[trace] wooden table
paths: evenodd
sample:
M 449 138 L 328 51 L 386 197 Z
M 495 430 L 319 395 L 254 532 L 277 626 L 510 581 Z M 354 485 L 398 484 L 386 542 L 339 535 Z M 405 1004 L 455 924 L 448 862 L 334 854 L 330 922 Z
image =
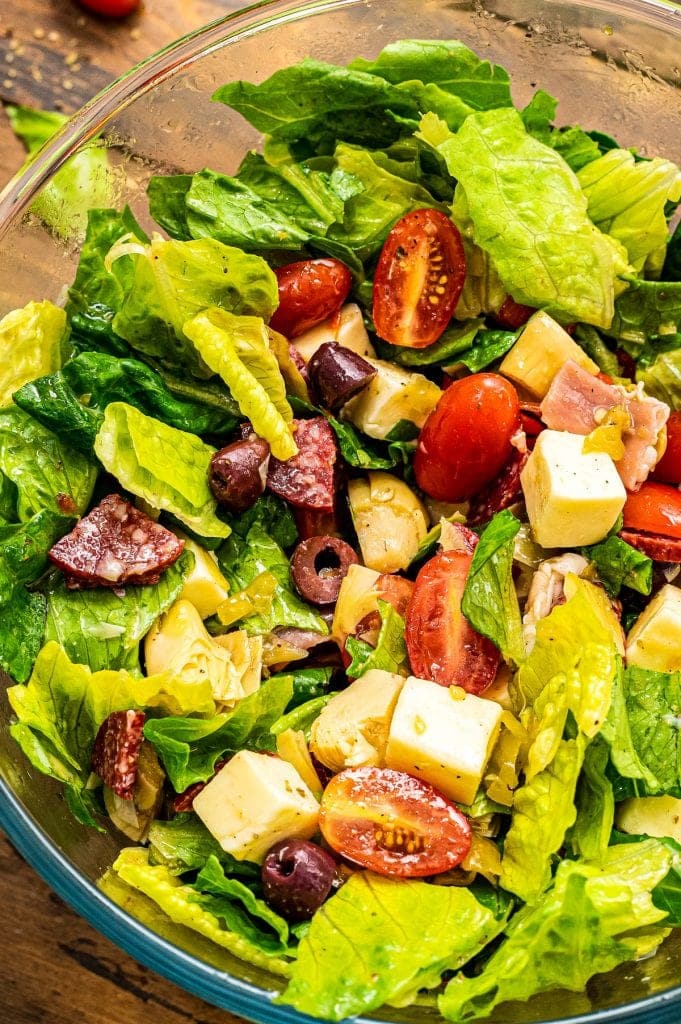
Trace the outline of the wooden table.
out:
M 0 1021 L 4 1024 L 141 1024 L 162 1020 L 164 1024 L 238 1024 L 241 1019 L 207 1005 L 134 962 L 76 916 L 29 868 L 0 833 L 0 925 L 3 954 L 0 958 Z M 146 0 L 138 13 L 118 23 L 92 16 L 72 0 L 0 0 L 0 100 L 71 112 L 128 67 L 188 31 L 244 5 L 238 0 Z M 4 184 L 24 159 L 24 149 L 11 134 L 5 114 L 0 110 L 0 185 Z

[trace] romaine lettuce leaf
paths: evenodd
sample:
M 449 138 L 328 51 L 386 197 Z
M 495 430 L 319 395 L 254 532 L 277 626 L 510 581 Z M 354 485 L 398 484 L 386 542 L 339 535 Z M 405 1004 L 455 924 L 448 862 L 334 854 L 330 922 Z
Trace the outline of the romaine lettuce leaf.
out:
M 122 487 L 146 501 L 152 508 L 169 512 L 200 537 L 223 538 L 229 535 L 230 527 L 216 517 L 216 503 L 207 483 L 210 460 L 215 450 L 194 435 L 178 430 L 140 412 L 126 403 L 116 402 L 107 405 L 103 423 L 95 439 L 95 452 L 105 468 L 119 480 Z
M 184 241 L 165 240 L 155 236 L 147 247 L 136 241 L 129 244 L 124 237 L 114 244 L 107 257 L 107 264 L 116 276 L 119 258 L 133 262 L 133 273 L 130 281 L 128 267 L 123 268 L 125 294 L 121 305 L 113 320 L 113 329 L 136 350 L 166 366 L 203 378 L 210 375 L 184 333 L 184 325 L 206 307 L 215 306 L 240 314 L 260 316 L 269 319 L 278 303 L 278 292 L 275 275 L 261 258 L 228 246 L 213 238 Z
M 181 241 L 190 240 L 192 236 L 187 223 L 187 215 L 186 198 L 192 183 L 192 174 L 179 174 L 177 175 L 159 175 L 150 177 L 147 187 L 147 194 L 150 215 L 173 239 Z
M 637 358 L 636 381 L 642 383 L 647 394 L 667 403 L 674 410 L 681 410 L 681 332 L 655 337 L 644 345 Z
M 450 324 L 436 342 L 421 349 L 394 346 L 379 340 L 376 346 L 380 357 L 406 367 L 454 364 L 456 357 L 470 349 L 483 326 L 482 319 L 474 319 L 468 322 Z
M 650 839 L 646 837 L 613 833 L 613 844 L 640 844 L 644 847 L 642 851 L 644 859 L 651 850 L 654 854 L 653 863 L 657 862 L 659 853 L 652 844 L 660 845 L 666 848 L 671 857 L 668 873 L 652 889 L 652 901 L 655 907 L 667 914 L 663 924 L 676 927 L 681 926 L 681 845 L 670 837 L 655 839 Z M 643 866 L 644 873 L 648 868 L 650 863 L 646 862 Z M 634 862 L 634 868 L 638 869 L 640 865 Z M 614 854 L 614 849 L 609 852 Z
M 329 631 L 323 618 L 295 594 L 292 586 L 289 561 L 281 548 L 256 520 L 244 538 L 234 533 L 218 551 L 219 564 L 234 593 L 242 590 L 263 572 L 268 572 L 276 577 L 278 585 L 268 614 L 249 617 L 240 624 L 248 633 L 267 633 L 280 626 L 286 626 L 314 630 L 324 635 Z
M 597 330 L 588 324 L 578 324 L 575 328 L 574 338 L 580 346 L 597 365 L 600 371 L 614 378 L 621 376 L 621 369 L 616 354 L 607 345 Z
M 460 353 L 449 365 L 445 366 L 445 370 L 457 370 L 462 364 L 472 373 L 476 373 L 501 359 L 514 346 L 519 333 L 500 329 L 493 330 L 482 330 L 477 334 L 471 347 Z
M 641 795 L 645 795 L 649 787 L 654 790 L 658 788 L 657 778 L 648 768 L 644 761 L 640 756 L 634 741 L 627 705 L 628 689 L 625 683 L 623 666 L 620 664 L 613 684 L 611 702 L 601 733 L 609 745 L 612 764 L 620 777 L 627 780 L 642 780 L 636 784 L 641 790 Z
M 257 525 L 281 548 L 290 549 L 298 539 L 298 533 L 290 506 L 282 499 L 266 490 L 247 511 L 239 515 L 227 516 L 228 521 L 234 533 L 242 539 L 246 538 L 252 526 Z
M 57 370 L 61 364 L 62 345 L 66 334 L 66 317 L 65 312 L 48 301 L 28 303 L 25 307 L 8 312 L 0 321 L 0 407 L 12 405 L 12 394 L 26 383 L 43 374 Z
M 344 198 L 336 191 L 329 168 L 322 171 L 315 161 L 296 162 L 290 147 L 286 144 L 268 139 L 265 143 L 263 156 L 254 152 L 248 153 L 242 162 L 237 173 L 238 179 L 252 188 L 262 197 L 278 205 L 280 209 L 285 208 L 293 219 L 313 235 L 323 236 L 331 224 L 342 219 L 344 211 Z
M 231 875 L 237 875 L 251 885 L 260 881 L 260 866 L 247 861 L 238 861 L 222 849 L 216 840 L 194 813 L 180 813 L 169 821 L 155 820 L 151 824 L 148 835 L 151 862 L 165 865 L 172 874 L 181 874 L 202 868 L 211 856 L 215 856 Z
M 492 257 L 497 271 L 506 288 L 517 301 L 545 309 L 561 321 L 581 320 L 605 328 L 612 322 L 615 278 L 627 268 L 626 250 L 619 243 L 598 231 L 587 216 L 587 201 L 574 174 L 556 152 L 527 133 L 519 114 L 511 108 L 472 114 L 459 131 L 438 146 L 458 184 L 453 207 L 454 221 L 465 230 L 470 219 L 473 226 L 473 240 Z
M 681 333 L 681 282 L 652 281 L 626 276 L 627 288 L 616 300 L 612 322 L 605 331 L 606 334 L 621 341 L 628 352 L 636 357 L 647 340 L 654 336 Z
M 18 682 L 23 682 L 29 677 L 43 640 L 46 611 L 46 600 L 42 594 L 30 591 L 22 586 L 18 586 L 7 601 L 0 604 L 0 667 L 8 673 L 10 677 Z
M 586 749 L 582 773 L 578 783 L 576 800 L 577 808 L 577 817 L 570 835 L 570 844 L 574 852 L 581 857 L 588 860 L 599 860 L 604 856 L 608 846 L 614 824 L 615 803 L 612 784 L 606 776 L 606 770 L 609 758 L 609 746 L 600 735 Z
M 283 714 L 291 699 L 294 687 L 290 677 L 278 676 L 263 682 L 257 691 L 241 700 L 233 711 L 216 715 L 207 721 L 194 718 L 172 717 L 148 720 L 144 729 L 145 736 L 154 746 L 176 791 L 181 793 L 193 783 L 207 781 L 213 774 L 217 760 L 226 753 L 233 753 L 241 749 L 274 750 L 277 744 L 270 732 L 271 725 Z
M 681 673 L 662 673 L 631 666 L 624 670 L 622 682 L 625 707 L 633 749 L 646 770 L 644 778 L 646 795 L 675 794 L 681 789 L 681 731 L 678 726 L 681 715 Z M 627 775 L 619 764 L 615 762 L 620 774 Z
M 400 1005 L 412 1000 L 418 989 L 438 986 L 443 971 L 463 966 L 503 928 L 503 924 L 465 888 L 431 885 L 412 879 L 394 880 L 362 871 L 354 874 L 315 914 L 308 934 L 302 939 L 287 989 L 278 1001 L 304 1012 L 329 1021 L 339 1021 L 359 1013 L 371 1011 L 387 1001 Z M 414 939 L 405 942 L 405 933 Z
M 612 149 L 577 172 L 578 181 L 588 200 L 588 216 L 600 230 L 621 242 L 627 250 L 630 262 L 637 271 L 643 270 L 647 257 L 666 246 L 668 231 L 665 209 L 668 202 L 676 203 L 681 197 L 681 170 L 672 162 L 657 157 L 647 160 L 636 161 L 632 153 L 625 149 Z
M 44 509 L 67 515 L 82 515 L 89 503 L 97 475 L 97 467 L 84 456 L 63 444 L 58 437 L 20 409 L 15 407 L 0 411 L 0 474 L 9 479 L 17 488 L 17 515 L 20 520 L 27 521 Z
M 461 606 L 463 613 L 475 630 L 490 639 L 499 649 L 506 660 L 517 663 L 522 661 L 525 653 L 519 604 L 512 575 L 515 538 L 521 523 L 507 510 L 497 514 L 485 528 L 476 547 L 464 589 Z
M 48 605 L 45 638 L 59 643 L 70 659 L 87 666 L 93 671 L 124 668 L 134 674 L 140 674 L 138 647 L 141 641 L 159 616 L 169 609 L 179 596 L 185 580 L 193 565 L 193 555 L 186 550 L 177 562 L 164 571 L 156 584 L 128 586 L 121 592 L 101 587 L 93 589 L 71 590 L 61 581 L 48 590 Z
M 140 848 L 129 848 L 122 851 L 113 866 L 113 870 L 121 880 L 153 900 L 174 923 L 196 931 L 212 942 L 228 950 L 236 956 L 262 969 L 287 977 L 290 971 L 289 964 L 284 958 L 267 953 L 243 936 L 226 928 L 217 916 L 197 902 L 195 889 L 188 885 L 184 885 L 163 866 L 150 864 L 148 851 Z
M 376 669 L 403 675 L 408 674 L 409 664 L 405 636 L 405 620 L 389 602 L 378 600 L 378 610 L 382 620 L 375 648 L 361 640 L 351 636 L 346 639 L 346 650 L 352 659 L 346 670 L 350 678 L 357 678 L 369 671 Z
M 293 695 L 287 707 L 287 713 L 312 700 L 326 695 L 330 693 L 333 674 L 333 669 L 329 665 L 312 668 L 292 668 L 290 672 L 285 672 L 270 678 L 277 678 L 284 676 L 291 678 L 293 685 Z
M 584 557 L 590 560 L 595 567 L 600 580 L 611 597 L 616 597 L 623 586 L 645 595 L 650 594 L 652 586 L 652 560 L 615 535 L 611 535 L 602 543 L 581 549 Z
M 309 742 L 312 724 L 319 716 L 332 697 L 332 694 L 324 694 L 311 699 L 289 710 L 272 724 L 270 731 L 273 736 L 277 737 L 288 730 L 300 731 L 304 734 L 305 740 Z
M 663 280 L 676 282 L 681 281 L 681 221 L 677 225 L 668 243 L 666 256 L 661 275 Z
M 270 349 L 267 329 L 262 318 L 251 316 L 238 316 L 216 307 L 206 309 L 184 325 L 184 329 L 203 361 L 224 380 L 245 418 L 250 421 L 256 433 L 269 442 L 273 455 L 283 461 L 296 455 L 297 451 L 291 428 L 292 412 L 287 400 L 285 385 L 275 355 Z

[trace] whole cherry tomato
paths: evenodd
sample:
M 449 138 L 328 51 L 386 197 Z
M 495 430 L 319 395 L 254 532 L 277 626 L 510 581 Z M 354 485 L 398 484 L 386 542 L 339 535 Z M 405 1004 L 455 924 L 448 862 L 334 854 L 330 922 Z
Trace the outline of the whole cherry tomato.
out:
M 623 511 L 623 526 L 628 529 L 656 534 L 666 537 L 681 539 L 681 492 L 674 487 L 663 483 L 645 482 L 637 492 L 628 495 Z
M 378 336 L 393 345 L 414 348 L 426 347 L 436 341 L 444 331 L 458 302 L 466 277 L 465 255 L 459 231 L 444 214 L 432 209 L 421 209 L 406 215 L 397 222 L 386 239 L 375 272 L 373 288 L 373 321 Z
M 681 412 L 677 411 L 671 413 L 667 423 L 667 446 L 664 454 L 655 467 L 651 475 L 654 480 L 661 481 L 671 484 L 681 484 Z
M 79 0 L 81 5 L 94 12 L 107 17 L 123 17 L 128 15 L 138 8 L 140 4 L 140 0 Z
M 401 771 L 374 767 L 361 767 L 342 771 L 332 778 L 324 791 L 320 808 L 320 830 L 330 847 L 347 859 L 382 875 L 405 877 L 422 877 L 447 871 L 457 866 L 470 850 L 471 832 L 468 820 L 451 802 L 429 784 Z
M 418 486 L 427 494 L 437 500 L 455 502 L 467 500 L 498 474 L 512 454 L 511 438 L 520 426 L 520 414 L 518 397 L 514 387 L 504 378 L 494 373 L 479 373 L 458 380 L 445 390 L 437 405 L 428 417 L 420 433 L 414 460 L 414 470 Z
M 338 260 L 330 258 L 305 260 L 285 265 L 275 270 L 279 292 L 279 305 L 271 319 L 270 326 L 288 338 L 296 337 L 334 315 L 340 309 L 350 290 L 352 279 L 350 269 Z
M 406 613 L 406 641 L 410 664 L 414 675 L 447 686 L 456 685 L 473 694 L 480 694 L 493 682 L 499 662 L 499 652 L 491 641 L 477 633 L 463 615 L 461 609 L 461 600 L 473 556 L 471 550 L 447 550 L 431 558 L 419 571 Z

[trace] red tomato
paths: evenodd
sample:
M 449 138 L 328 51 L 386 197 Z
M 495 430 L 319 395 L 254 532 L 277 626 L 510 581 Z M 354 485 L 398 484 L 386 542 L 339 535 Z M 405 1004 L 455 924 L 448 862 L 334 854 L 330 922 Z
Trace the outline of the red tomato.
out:
M 271 319 L 270 326 L 290 339 L 298 336 L 336 314 L 348 295 L 352 282 L 351 271 L 337 259 L 325 258 L 300 261 L 286 265 L 275 270 L 279 291 L 279 305 Z
M 480 694 L 492 683 L 499 663 L 499 652 L 492 642 L 476 632 L 461 613 L 461 599 L 473 556 L 470 551 L 447 550 L 430 559 L 419 571 L 406 615 L 406 641 L 410 664 L 414 675 L 447 686 L 456 685 L 473 694 Z
M 457 866 L 471 848 L 471 830 L 467 819 L 455 806 L 432 786 L 406 773 L 385 768 L 362 767 L 346 770 L 333 777 L 324 791 L 320 808 L 320 829 L 328 844 L 345 858 L 382 875 L 406 877 L 421 877 L 445 872 Z
M 499 310 L 494 315 L 494 319 L 504 328 L 515 331 L 525 324 L 536 311 L 533 307 L 517 303 L 510 295 L 507 296 Z
M 414 460 L 414 469 L 418 487 L 437 500 L 455 502 L 467 500 L 498 474 L 512 454 L 511 438 L 520 426 L 519 400 L 514 387 L 504 378 L 494 373 L 478 373 L 456 381 L 446 390 L 421 430 Z
M 654 480 L 662 481 L 672 484 L 681 484 L 681 411 L 671 413 L 667 423 L 667 446 L 664 454 L 655 467 L 651 475 Z
M 387 602 L 403 617 L 412 594 L 414 585 L 412 581 L 395 574 L 381 574 L 376 584 L 379 598 Z
M 373 288 L 373 321 L 378 336 L 391 344 L 413 348 L 424 348 L 436 341 L 446 328 L 462 291 L 466 275 L 465 255 L 459 231 L 444 214 L 431 208 L 412 212 L 399 220 L 388 235 L 377 264 Z
M 139 7 L 140 0 L 79 0 L 82 6 L 101 15 L 111 17 L 123 17 L 131 13 Z
M 623 526 L 628 529 L 656 534 L 666 537 L 681 539 L 681 492 L 674 487 L 662 483 L 645 482 L 637 492 L 629 494 L 623 510 Z

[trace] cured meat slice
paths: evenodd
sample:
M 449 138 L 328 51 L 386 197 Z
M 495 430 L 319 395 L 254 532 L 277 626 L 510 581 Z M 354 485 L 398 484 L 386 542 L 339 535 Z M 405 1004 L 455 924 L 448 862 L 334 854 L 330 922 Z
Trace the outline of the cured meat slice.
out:
M 681 540 L 662 536 L 657 534 L 647 533 L 630 529 L 622 529 L 619 534 L 620 538 L 655 561 L 677 564 L 681 564 Z
M 619 405 L 629 413 L 630 427 L 623 432 L 624 456 L 615 464 L 627 490 L 634 491 L 644 482 L 657 460 L 656 441 L 669 416 L 669 407 L 664 403 L 645 395 L 640 387 L 630 392 L 618 385 L 610 384 L 585 370 L 573 361 L 567 361 L 555 377 L 541 405 L 542 418 L 550 429 L 586 435 L 596 428 L 602 420 L 605 412 Z
M 117 587 L 129 584 L 149 584 L 157 582 L 163 570 L 178 559 L 184 547 L 184 542 L 118 495 L 112 494 L 107 497 L 76 525 L 72 531 L 55 544 L 49 553 L 50 560 L 65 572 L 67 586 L 74 589 L 100 586 Z
M 468 516 L 468 522 L 472 525 L 478 525 L 487 522 L 496 514 L 523 499 L 523 494 L 520 478 L 521 473 L 529 457 L 529 450 L 522 451 L 514 449 L 513 454 L 501 471 L 481 492 L 473 498 Z
M 130 710 L 115 712 L 109 715 L 99 728 L 92 752 L 92 769 L 115 794 L 124 799 L 132 799 L 137 776 L 140 749 L 143 741 L 143 729 L 146 715 L 141 711 Z
M 297 455 L 283 462 L 273 457 L 270 460 L 267 483 L 270 490 L 294 506 L 328 512 L 334 512 L 336 488 L 335 476 L 338 448 L 333 430 L 322 416 L 310 419 L 294 421 L 294 438 L 299 450 Z

